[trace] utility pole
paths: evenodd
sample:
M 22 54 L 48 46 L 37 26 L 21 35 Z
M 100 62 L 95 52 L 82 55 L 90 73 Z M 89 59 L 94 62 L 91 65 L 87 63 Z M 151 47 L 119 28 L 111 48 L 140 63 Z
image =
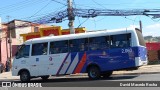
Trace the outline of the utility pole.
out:
M 7 37 L 9 37 L 8 41 L 9 45 L 9 54 L 10 52 L 9 56 L 10 55 L 7 59 L 7 64 L 6 68 L 7 68 L 9 72 L 11 68 L 11 64 L 12 52 L 12 47 L 11 43 L 12 45 L 11 32 L 10 24 L 9 20 L 10 16 L 7 16 L 8 22 L 8 31 L 7 35 L 8 33 Z
M 72 4 L 72 0 L 67 0 L 68 6 L 67 10 L 68 12 L 68 17 L 69 21 L 68 25 L 70 30 L 70 34 L 75 34 L 74 23 L 75 16 L 74 16 Z

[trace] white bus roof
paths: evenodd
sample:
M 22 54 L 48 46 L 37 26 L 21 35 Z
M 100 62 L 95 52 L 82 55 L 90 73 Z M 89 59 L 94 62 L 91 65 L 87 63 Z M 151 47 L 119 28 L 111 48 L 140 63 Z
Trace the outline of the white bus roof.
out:
M 24 44 L 37 43 L 45 42 L 54 41 L 68 40 L 73 39 L 77 39 L 84 38 L 93 37 L 100 36 L 113 35 L 118 34 L 131 33 L 135 32 L 135 28 L 128 28 L 130 29 L 124 28 L 126 29 L 116 29 L 110 30 L 96 31 L 83 33 L 73 34 L 66 35 L 56 36 L 50 36 L 38 38 L 28 40 L 25 42 L 24 43 Z

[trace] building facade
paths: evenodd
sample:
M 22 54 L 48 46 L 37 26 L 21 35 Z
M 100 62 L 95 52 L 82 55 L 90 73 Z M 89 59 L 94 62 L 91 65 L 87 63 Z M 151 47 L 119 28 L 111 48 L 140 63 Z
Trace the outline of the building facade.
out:
M 17 51 L 18 44 L 19 45 L 23 43 L 23 37 L 20 36 L 20 34 L 22 34 L 34 32 L 38 32 L 39 28 L 48 27 L 50 26 L 38 24 L 26 21 L 18 20 L 14 20 L 8 23 L 0 23 L 1 24 L 0 27 L 0 62 L 4 63 L 6 66 L 6 62 L 10 57 L 10 53 L 12 54 L 11 57 L 15 57 L 14 56 Z M 9 43 L 11 40 L 11 46 L 10 48 L 10 43 Z M 8 38 L 11 37 L 11 39 Z

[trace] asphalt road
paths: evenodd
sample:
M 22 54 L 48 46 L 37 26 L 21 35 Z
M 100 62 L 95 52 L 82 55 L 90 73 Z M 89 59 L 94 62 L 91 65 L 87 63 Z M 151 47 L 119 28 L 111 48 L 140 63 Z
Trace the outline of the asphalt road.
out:
M 44 86 L 49 87 L 109 87 L 107 86 L 114 87 L 118 87 L 121 82 L 125 83 L 128 82 L 136 82 L 140 83 L 147 82 L 151 82 L 151 83 L 155 81 L 156 81 L 160 82 L 160 73 L 156 73 L 158 74 L 143 74 L 127 75 L 112 75 L 111 77 L 106 79 L 102 78 L 98 80 L 91 80 L 86 76 L 77 76 L 67 77 L 67 78 L 63 76 L 64 77 L 51 77 L 46 81 L 44 81 L 40 78 L 31 79 L 30 83 L 42 83 L 43 88 Z M 20 81 L 18 80 L 12 80 L 12 82 L 16 83 L 20 83 Z M 1 82 L 3 81 L 0 81 L 0 87 L 2 83 Z

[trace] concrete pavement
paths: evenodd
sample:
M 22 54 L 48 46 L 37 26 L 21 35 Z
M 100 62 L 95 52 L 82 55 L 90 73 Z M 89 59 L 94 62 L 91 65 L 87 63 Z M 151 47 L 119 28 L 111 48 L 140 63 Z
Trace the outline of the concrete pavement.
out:
M 149 74 L 160 73 L 160 65 L 145 65 L 147 66 L 143 66 L 138 69 L 139 70 L 127 71 L 114 71 L 113 74 Z M 0 73 L 0 81 L 3 80 L 3 81 L 6 80 L 20 79 L 20 77 L 18 76 L 12 76 L 11 72 L 3 72 L 5 73 Z M 65 77 L 76 76 L 74 77 L 79 76 L 87 76 L 87 74 L 75 74 L 73 75 L 69 75 Z

